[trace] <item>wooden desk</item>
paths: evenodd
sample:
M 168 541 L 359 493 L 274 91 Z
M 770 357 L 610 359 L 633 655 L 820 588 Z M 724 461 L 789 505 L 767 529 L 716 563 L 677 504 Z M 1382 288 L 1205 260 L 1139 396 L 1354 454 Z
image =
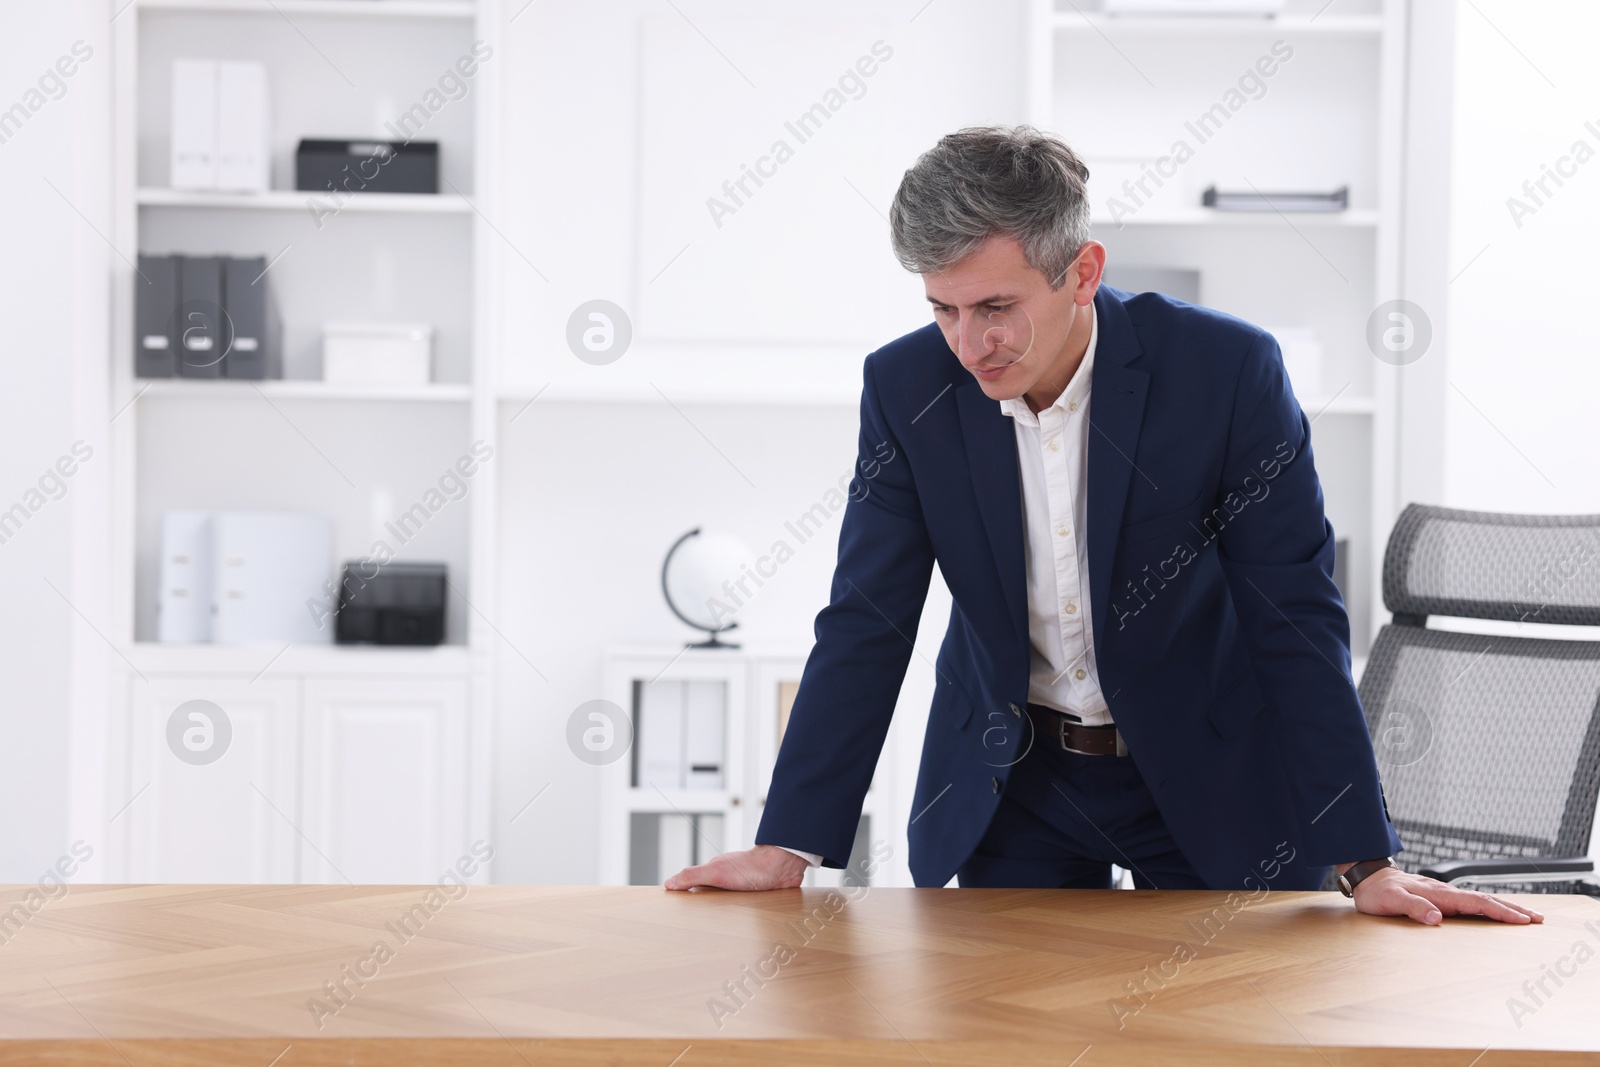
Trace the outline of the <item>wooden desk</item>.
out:
M 1449 919 L 1440 929 L 1360 915 L 1338 894 L 1273 893 L 1253 903 L 1223 893 L 878 889 L 781 891 L 767 894 L 671 893 L 655 888 L 471 886 L 452 900 L 427 887 L 239 886 L 77 886 L 0 933 L 0 1062 L 108 1064 L 274 1064 L 647 1064 L 658 1067 L 745 1063 L 878 1064 L 1337 1064 L 1399 1063 L 1457 1067 L 1600 1061 L 1600 902 L 1582 897 L 1526 897 L 1550 917 L 1539 927 Z M 6 907 L 29 887 L 0 887 Z M 1531 1009 L 1514 1020 L 1510 997 Z

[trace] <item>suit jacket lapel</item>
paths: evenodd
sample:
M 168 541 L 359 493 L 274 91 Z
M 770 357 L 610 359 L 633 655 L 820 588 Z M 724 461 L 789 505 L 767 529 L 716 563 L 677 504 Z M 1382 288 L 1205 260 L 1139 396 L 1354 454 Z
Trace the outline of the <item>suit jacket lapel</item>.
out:
M 1021 488 L 1013 421 L 1002 412 L 998 402 L 986 396 L 972 378 L 955 389 L 972 486 L 991 549 L 1008 616 L 1024 649 L 1028 643 L 1026 582 Z
M 1095 295 L 1099 331 L 1091 387 L 1089 440 L 1087 462 L 1087 527 L 1092 617 L 1096 646 L 1101 645 L 1106 615 L 1111 597 L 1111 574 L 1130 483 L 1135 474 L 1134 464 L 1150 375 L 1126 366 L 1142 352 L 1122 301 L 1102 286 Z

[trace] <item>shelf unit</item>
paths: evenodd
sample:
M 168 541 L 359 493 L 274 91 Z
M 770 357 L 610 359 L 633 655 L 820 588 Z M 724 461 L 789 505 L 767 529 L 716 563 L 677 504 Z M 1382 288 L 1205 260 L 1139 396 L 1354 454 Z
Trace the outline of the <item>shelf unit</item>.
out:
M 104 731 L 107 774 L 84 809 L 115 813 L 131 795 L 152 797 L 114 822 L 107 852 L 111 879 L 433 881 L 477 840 L 489 840 L 493 684 L 497 405 L 494 394 L 494 279 L 502 266 L 487 219 L 496 210 L 500 117 L 497 64 L 481 61 L 466 93 L 433 113 L 419 136 L 440 141 L 445 195 L 354 194 L 319 228 L 292 182 L 293 145 L 303 136 L 392 137 L 379 122 L 418 98 L 476 41 L 494 40 L 503 16 L 499 0 L 131 0 L 113 23 L 114 247 L 146 253 L 266 255 L 284 329 L 287 379 L 254 382 L 133 378 L 133 264 L 118 261 L 111 349 L 111 655 L 113 698 Z M 402 512 L 433 479 L 473 447 L 488 448 L 483 470 L 396 559 L 451 559 L 448 643 L 438 647 L 164 645 L 152 640 L 153 531 L 165 506 L 256 507 L 317 511 L 335 518 L 336 563 L 367 556 L 382 518 Z M 274 189 L 262 194 L 189 192 L 166 188 L 168 62 L 176 55 L 260 60 L 268 67 Z M 435 321 L 435 382 L 405 388 L 328 383 L 305 374 L 320 322 L 333 318 Z M 187 699 L 211 699 L 234 714 L 240 752 L 206 768 L 184 767 L 165 750 L 166 716 Z M 183 821 L 197 804 L 226 811 L 272 869 L 244 870 L 245 852 L 217 840 L 227 824 L 201 818 L 190 835 Z M 359 21 L 362 52 L 318 48 L 311 38 L 338 29 L 336 20 Z M 385 66 L 345 78 L 374 48 L 383 50 Z M 255 456 L 259 470 L 229 468 Z
M 600 875 L 602 884 L 658 884 L 685 862 L 705 863 L 719 853 L 753 846 L 781 737 L 781 721 L 801 677 L 807 652 L 802 649 L 629 648 L 610 648 L 605 657 L 603 696 L 633 723 L 631 751 L 601 766 Z M 652 687 L 682 683 L 709 683 L 723 694 L 724 721 L 723 786 L 717 789 L 664 788 L 652 779 L 647 766 L 651 745 L 640 738 L 651 729 Z M 875 841 L 893 841 L 898 831 L 894 810 L 895 753 L 886 744 L 863 805 L 856 849 L 846 868 L 857 870 Z M 657 845 L 661 817 L 689 819 L 689 852 L 666 861 Z M 806 874 L 805 886 L 843 886 L 846 870 L 816 867 Z
M 1398 296 L 1401 127 L 1407 0 L 1353 0 L 1342 13 L 1326 12 L 1322 0 L 1292 0 L 1279 16 L 1109 15 L 1059 0 L 1032 0 L 1028 14 L 1027 121 L 1061 135 L 1089 164 L 1095 238 L 1108 246 L 1108 263 L 1200 270 L 1201 303 L 1271 328 L 1311 327 L 1324 349 L 1324 387 L 1301 399 L 1312 433 L 1329 516 L 1339 534 L 1351 538 L 1348 602 L 1354 655 L 1362 657 L 1382 622 L 1381 557 L 1397 508 L 1396 368 L 1377 361 L 1365 344 L 1366 318 L 1380 302 Z M 1211 184 L 1224 189 L 1350 189 L 1351 207 L 1338 213 L 1220 212 L 1200 206 L 1200 191 Z M 1167 158 L 1165 168 L 1134 202 L 1121 185 L 1150 162 Z

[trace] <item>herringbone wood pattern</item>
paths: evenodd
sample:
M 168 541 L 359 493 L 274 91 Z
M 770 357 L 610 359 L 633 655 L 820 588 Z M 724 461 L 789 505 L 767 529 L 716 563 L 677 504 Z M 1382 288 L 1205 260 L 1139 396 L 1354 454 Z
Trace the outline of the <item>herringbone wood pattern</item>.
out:
M 1360 915 L 1338 894 L 1273 893 L 1253 903 L 1224 893 L 1000 890 L 795 890 L 756 894 L 594 887 L 79 886 L 26 916 L 0 919 L 0 1062 L 140 1064 L 308 1063 L 649 1063 L 658 1067 L 747 1062 L 966 1064 L 1080 1063 L 1357 1064 L 1388 1062 L 1402 1048 L 1408 1064 L 1464 1067 L 1533 1062 L 1530 1051 L 1600 1051 L 1600 902 L 1578 896 L 1526 898 L 1550 917 L 1542 926 L 1515 927 L 1459 918 L 1436 928 Z M 1600 1055 L 1541 1057 L 1538 1062 L 1600 1062 Z M 21 900 L 28 887 L 4 887 L 0 901 Z

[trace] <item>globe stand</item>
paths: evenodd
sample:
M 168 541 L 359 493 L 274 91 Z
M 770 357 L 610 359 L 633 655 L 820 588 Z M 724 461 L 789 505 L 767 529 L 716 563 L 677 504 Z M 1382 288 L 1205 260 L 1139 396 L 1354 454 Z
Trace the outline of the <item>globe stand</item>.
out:
M 739 644 L 719 640 L 719 634 L 738 628 L 738 621 L 717 629 L 708 628 L 688 618 L 675 604 L 669 589 L 667 579 L 670 566 L 674 553 L 690 538 L 700 535 L 701 529 L 697 527 L 687 532 L 675 541 L 668 551 L 662 565 L 661 578 L 662 592 L 670 611 L 683 623 L 693 629 L 709 634 L 709 638 L 704 641 L 686 643 L 685 647 L 693 649 L 724 649 L 735 650 L 741 648 Z

